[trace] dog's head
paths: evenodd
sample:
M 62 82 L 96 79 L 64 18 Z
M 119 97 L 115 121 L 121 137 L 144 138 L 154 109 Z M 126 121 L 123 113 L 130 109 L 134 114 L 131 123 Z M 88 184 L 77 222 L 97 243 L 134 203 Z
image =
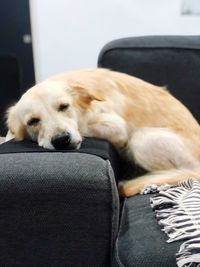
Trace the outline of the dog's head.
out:
M 28 90 L 14 106 L 10 107 L 7 112 L 8 139 L 11 136 L 17 140 L 30 139 L 38 143 L 40 146 L 51 149 L 77 149 L 81 146 L 82 138 L 79 128 L 79 122 L 82 118 L 84 112 L 93 100 L 101 100 L 99 97 L 88 92 L 87 88 L 83 88 L 78 85 L 70 86 L 65 82 L 53 80 L 49 80 L 35 86 Z

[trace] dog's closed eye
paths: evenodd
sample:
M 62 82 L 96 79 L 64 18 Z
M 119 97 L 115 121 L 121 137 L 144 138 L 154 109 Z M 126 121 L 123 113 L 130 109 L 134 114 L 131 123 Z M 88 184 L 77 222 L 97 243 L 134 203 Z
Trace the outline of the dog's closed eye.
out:
M 31 118 L 27 123 L 27 125 L 32 126 L 36 126 L 40 121 L 40 119 L 38 118 Z
M 59 113 L 60 112 L 64 112 L 69 108 L 69 104 L 60 104 L 58 108 Z

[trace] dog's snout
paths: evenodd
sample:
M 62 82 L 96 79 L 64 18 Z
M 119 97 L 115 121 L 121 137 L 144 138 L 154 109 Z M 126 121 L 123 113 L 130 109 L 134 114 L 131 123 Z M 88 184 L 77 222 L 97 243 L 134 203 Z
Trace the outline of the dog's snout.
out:
M 69 147 L 71 139 L 71 135 L 68 133 L 61 133 L 63 134 L 54 135 L 56 136 L 52 137 L 51 142 L 55 149 L 65 149 Z

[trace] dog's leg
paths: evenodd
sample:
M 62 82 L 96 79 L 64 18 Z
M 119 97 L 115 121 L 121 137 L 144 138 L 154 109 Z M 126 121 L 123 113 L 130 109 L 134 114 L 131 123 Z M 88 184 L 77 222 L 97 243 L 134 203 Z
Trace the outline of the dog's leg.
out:
M 182 168 L 187 169 L 191 169 L 193 170 L 200 167 L 200 163 L 195 158 L 186 146 L 183 140 L 178 135 L 174 133 L 169 130 L 161 128 L 143 128 L 135 132 L 130 141 L 128 145 L 127 152 L 130 158 L 132 157 L 134 161 L 148 171 L 152 171 L 172 169 L 178 169 Z
M 129 143 L 128 147 L 128 151 L 129 157 L 132 157 L 134 161 L 145 169 L 151 173 L 131 180 L 120 185 L 120 191 L 122 195 L 128 196 L 136 194 L 142 189 L 142 187 L 148 184 L 161 184 L 166 183 L 175 184 L 181 180 L 183 180 L 186 178 L 192 177 L 200 179 L 200 165 L 198 161 L 192 154 L 178 135 L 174 133 L 164 129 L 160 128 L 143 128 L 135 133 Z
M 88 132 L 85 134 L 89 137 L 95 137 L 105 139 L 109 141 L 119 150 L 121 150 L 127 145 L 128 137 L 127 125 L 125 121 L 121 117 L 116 114 L 114 114 L 102 113 L 102 114 L 95 116 L 93 116 L 93 119 L 89 122 L 88 127 Z

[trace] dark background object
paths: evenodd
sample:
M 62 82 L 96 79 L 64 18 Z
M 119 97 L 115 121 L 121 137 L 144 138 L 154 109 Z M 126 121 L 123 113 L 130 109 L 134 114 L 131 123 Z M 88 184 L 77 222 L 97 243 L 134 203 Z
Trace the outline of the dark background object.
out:
M 19 65 L 17 60 L 16 57 L 10 56 L 1 56 L 0 59 L 0 135 L 5 137 L 6 133 L 5 120 L 5 112 L 10 105 L 14 104 L 15 101 L 19 98 L 20 94 L 20 82 L 19 69 Z
M 4 118 L 5 110 L 16 101 L 17 101 L 21 94 L 35 83 L 35 79 L 32 48 L 31 35 L 30 15 L 29 8 L 29 1 L 25 0 L 20 0 L 16 1 L 10 0 L 1 0 L 0 17 L 0 135 L 5 135 L 6 131 L 5 127 Z

